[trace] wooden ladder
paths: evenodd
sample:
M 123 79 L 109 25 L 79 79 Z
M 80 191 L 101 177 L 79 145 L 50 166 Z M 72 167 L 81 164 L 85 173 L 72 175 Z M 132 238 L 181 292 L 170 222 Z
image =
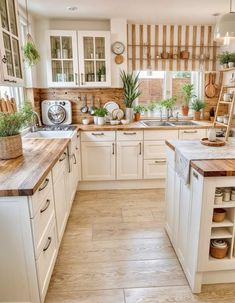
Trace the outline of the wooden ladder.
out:
M 226 142 L 228 139 L 232 123 L 234 106 L 235 102 L 235 91 L 233 94 L 232 100 L 228 102 L 223 100 L 223 96 L 228 90 L 229 89 L 234 88 L 234 92 L 235 90 L 235 85 L 222 85 L 221 88 L 220 95 L 219 93 L 219 98 L 216 110 L 214 122 L 214 127 L 217 126 L 221 126 L 222 128 L 226 128 L 225 138 L 224 138 Z M 220 122 L 217 121 L 217 119 L 221 104 L 222 105 L 227 105 L 228 107 L 228 111 L 229 119 L 227 124 Z

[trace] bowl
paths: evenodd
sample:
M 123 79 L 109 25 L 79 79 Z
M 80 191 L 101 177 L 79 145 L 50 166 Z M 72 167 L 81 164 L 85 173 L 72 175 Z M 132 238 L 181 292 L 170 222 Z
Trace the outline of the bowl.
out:
M 118 120 L 110 120 L 110 124 L 112 125 L 116 125 L 120 124 L 120 121 Z
M 220 222 L 224 221 L 226 213 L 226 210 L 222 208 L 216 208 L 218 209 L 214 209 L 213 216 L 213 221 L 216 222 Z
M 223 123 L 224 119 L 224 116 L 217 116 L 217 122 Z
M 90 120 L 88 118 L 84 118 L 83 120 L 82 118 L 82 122 L 84 125 L 88 125 L 90 122 Z
M 128 119 L 124 120 L 126 119 L 122 119 L 121 122 L 123 125 L 126 125 L 130 123 L 130 120 Z

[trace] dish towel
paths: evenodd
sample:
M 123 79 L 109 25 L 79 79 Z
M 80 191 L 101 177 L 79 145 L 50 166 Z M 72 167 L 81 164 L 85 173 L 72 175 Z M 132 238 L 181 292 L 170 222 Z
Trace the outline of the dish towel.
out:
M 203 145 L 198 141 L 174 141 L 175 149 L 175 168 L 177 173 L 185 182 L 185 184 L 189 184 L 190 180 L 190 173 L 191 161 L 194 160 L 219 159 L 235 159 L 235 141 L 228 142 L 225 146 L 219 147 L 211 147 Z

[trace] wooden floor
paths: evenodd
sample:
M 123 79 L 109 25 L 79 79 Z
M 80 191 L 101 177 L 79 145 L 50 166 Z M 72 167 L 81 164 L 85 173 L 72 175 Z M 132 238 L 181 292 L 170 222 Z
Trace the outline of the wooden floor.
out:
M 204 286 L 201 294 L 196 296 L 192 294 L 182 270 L 164 230 L 164 190 L 123 190 L 121 191 L 99 191 L 79 192 L 76 197 L 61 246 L 59 254 L 47 295 L 46 303 L 59 302 L 74 303 L 175 303 L 203 302 L 226 303 L 235 303 L 235 284 Z

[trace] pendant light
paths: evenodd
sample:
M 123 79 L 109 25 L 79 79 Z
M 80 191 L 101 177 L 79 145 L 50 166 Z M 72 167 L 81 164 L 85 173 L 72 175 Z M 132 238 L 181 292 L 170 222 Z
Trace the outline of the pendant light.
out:
M 225 45 L 226 44 L 229 44 L 231 39 L 234 38 L 235 38 L 235 12 L 232 11 L 232 0 L 230 0 L 230 12 L 221 16 L 216 24 L 215 29 L 214 36 L 216 41 L 223 41 Z

